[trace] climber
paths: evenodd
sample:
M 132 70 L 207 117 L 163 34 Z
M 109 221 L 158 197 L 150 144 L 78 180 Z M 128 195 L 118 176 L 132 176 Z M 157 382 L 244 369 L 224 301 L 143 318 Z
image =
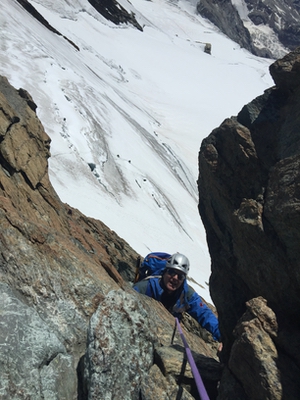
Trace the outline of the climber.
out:
M 188 285 L 186 280 L 189 270 L 189 261 L 187 257 L 179 253 L 175 253 L 166 261 L 166 266 L 161 276 L 150 276 L 136 283 L 133 287 L 137 292 L 153 298 L 161 302 L 167 310 L 171 312 L 175 317 L 179 317 L 184 312 L 186 312 L 196 319 L 201 326 L 210 332 L 215 340 L 221 342 L 221 338 L 219 329 L 218 320 L 209 307 L 204 303 L 199 295 Z M 221 350 L 221 344 L 218 349 Z

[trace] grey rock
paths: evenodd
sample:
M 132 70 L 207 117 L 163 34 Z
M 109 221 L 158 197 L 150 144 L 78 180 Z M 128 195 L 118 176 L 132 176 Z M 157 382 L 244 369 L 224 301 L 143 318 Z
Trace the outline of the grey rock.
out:
M 0 398 L 5 399 L 22 399 L 26 398 L 35 399 L 72 399 L 75 395 L 76 391 L 74 371 L 69 367 L 72 363 L 72 357 L 68 355 L 64 346 L 46 324 L 33 309 L 27 306 L 15 296 L 13 292 L 7 285 L 0 283 L 0 301 L 1 305 L 0 326 Z M 63 373 L 66 380 L 73 383 L 64 387 L 58 384 Z
M 178 397 L 182 400 L 191 400 L 196 399 L 183 387 L 179 387 L 176 382 L 173 376 L 169 375 L 165 377 L 159 367 L 155 363 L 150 369 L 149 374 L 144 376 L 141 383 L 141 400 L 172 400 Z
M 283 390 L 280 377 L 280 372 L 277 366 L 278 354 L 274 341 L 274 336 L 277 335 L 277 324 L 276 317 L 273 311 L 267 307 L 265 299 L 257 298 L 247 302 L 247 311 L 239 322 L 235 330 L 235 334 L 236 338 L 233 344 L 228 365 L 230 369 L 242 384 L 249 398 L 254 400 L 265 399 L 282 399 L 283 394 Z M 255 380 L 256 385 L 252 385 Z
M 298 1 L 284 0 L 275 0 L 271 1 L 265 0 L 246 0 L 239 5 L 243 7 L 243 11 L 240 15 L 239 10 L 231 0 L 201 0 L 197 5 L 197 11 L 204 17 L 208 19 L 230 38 L 244 48 L 259 56 L 276 59 L 282 57 L 290 51 L 295 50 L 300 44 L 300 9 Z
M 87 383 L 88 399 L 100 399 L 107 400 L 120 398 L 127 400 L 139 399 L 141 379 L 148 374 L 149 370 L 153 363 L 153 344 L 155 336 L 151 328 L 149 318 L 135 296 L 126 293 L 121 291 L 111 291 L 100 305 L 90 321 L 88 336 L 87 351 L 85 361 L 85 376 Z

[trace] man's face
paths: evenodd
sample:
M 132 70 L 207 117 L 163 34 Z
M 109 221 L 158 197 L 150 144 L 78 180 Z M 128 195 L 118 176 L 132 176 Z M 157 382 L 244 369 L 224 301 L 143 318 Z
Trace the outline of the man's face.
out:
M 185 274 L 177 270 L 172 268 L 168 268 L 164 274 L 163 277 L 164 287 L 165 285 L 166 290 L 169 294 L 173 293 L 175 291 L 182 285 L 185 278 Z

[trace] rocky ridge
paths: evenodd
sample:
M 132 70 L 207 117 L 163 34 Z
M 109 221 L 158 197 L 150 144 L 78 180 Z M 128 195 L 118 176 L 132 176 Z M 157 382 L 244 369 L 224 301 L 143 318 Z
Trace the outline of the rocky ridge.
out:
M 206 231 L 212 263 L 212 273 L 210 281 L 211 294 L 218 311 L 224 346 L 223 357 L 226 365 L 220 385 L 220 399 L 283 399 L 296 400 L 299 396 L 300 353 L 299 349 L 300 331 L 299 319 L 300 305 L 299 244 L 300 237 L 299 222 L 299 171 L 300 149 L 299 145 L 300 119 L 300 47 L 271 65 L 270 69 L 275 85 L 243 108 L 237 116 L 227 119 L 202 142 L 199 157 L 199 209 Z
M 158 302 L 134 292 L 131 287 L 137 254 L 119 237 L 101 222 L 86 217 L 60 200 L 49 182 L 47 160 L 50 155 L 50 141 L 35 113 L 37 105 L 24 89 L 14 90 L 5 77 L 0 78 L 0 187 L 1 191 L 0 294 L 2 307 L 0 322 L 0 399 L 88 399 L 111 398 L 138 399 L 199 398 L 189 367 L 182 375 L 183 347 L 179 336 L 171 343 L 175 320 Z M 299 336 L 299 227 L 299 189 L 298 163 L 299 154 L 300 48 L 270 66 L 275 85 L 243 108 L 237 117 L 228 118 L 203 141 L 199 155 L 199 210 L 205 226 L 212 261 L 211 294 L 217 307 L 224 346 L 220 363 L 216 354 L 216 346 L 190 318 L 184 317 L 184 331 L 211 399 L 281 399 L 296 400 L 300 391 L 298 380 L 300 369 Z
M 0 398 L 4 400 L 33 399 L 98 399 L 102 398 L 143 399 L 174 398 L 180 390 L 184 399 L 193 399 L 197 392 L 189 367 L 182 375 L 181 370 L 184 354 L 182 342 L 178 334 L 172 346 L 171 341 L 174 328 L 174 319 L 158 302 L 138 294 L 131 288 L 135 273 L 136 260 L 139 255 L 121 238 L 101 222 L 87 217 L 75 209 L 61 202 L 49 181 L 47 160 L 50 156 L 50 140 L 35 112 L 37 107 L 30 95 L 23 89 L 15 90 L 4 77 L 0 77 L 0 217 L 1 223 L 0 246 L 0 300 L 1 304 L 0 327 Z M 216 346 L 210 338 L 202 339 L 199 326 L 186 318 L 185 333 L 212 398 L 216 396 L 216 387 L 220 378 L 221 368 L 216 352 Z M 181 387 L 177 382 L 180 377 Z
M 0 399 L 97 399 L 101 398 L 156 399 L 176 398 L 181 392 L 184 399 L 198 398 L 189 368 L 181 377 L 183 350 L 180 338 L 176 337 L 174 345 L 170 345 L 175 320 L 156 302 L 138 295 L 131 289 L 137 253 L 100 221 L 87 218 L 78 211 L 61 202 L 49 182 L 47 160 L 50 155 L 50 141 L 35 113 L 36 104 L 24 89 L 14 90 L 3 76 L 0 83 L 0 195 L 1 235 L 0 292 L 2 308 L 0 322 Z M 238 116 L 228 119 L 203 142 L 199 156 L 200 172 L 199 178 L 200 212 L 205 225 L 212 261 L 211 290 L 218 311 L 224 343 L 222 358 L 225 368 L 217 361 L 215 344 L 192 333 L 200 328 L 185 318 L 185 333 L 212 399 L 299 399 L 299 321 L 298 225 L 299 73 L 299 49 L 270 66 L 275 86 L 243 108 Z M 218 396 L 216 390 L 221 376 Z
M 272 1 L 264 0 L 245 0 L 238 2 L 231 0 L 200 0 L 197 5 L 197 10 L 200 15 L 208 19 L 220 29 L 226 35 L 242 47 L 259 56 L 276 59 L 282 57 L 290 51 L 295 50 L 300 44 L 300 29 L 299 24 L 300 10 L 298 1 L 284 0 L 276 0 Z
M 300 30 L 299 26 L 300 10 L 298 1 L 284 0 L 267 1 L 255 0 L 243 0 L 238 2 L 231 0 L 202 0 L 197 3 L 195 11 L 218 27 L 221 31 L 236 43 L 257 56 L 276 59 L 282 57 L 290 51 L 300 45 Z M 125 24 L 129 24 L 143 32 L 143 28 L 137 20 L 134 12 L 126 9 L 132 7 L 130 2 L 121 4 L 115 0 L 107 0 L 103 1 L 95 0 L 88 0 L 90 5 L 100 14 L 106 19 L 116 25 Z M 63 37 L 80 52 L 80 47 L 55 29 L 37 10 L 28 0 L 17 0 L 21 6 L 49 30 Z M 206 43 L 205 52 L 211 54 L 213 43 Z

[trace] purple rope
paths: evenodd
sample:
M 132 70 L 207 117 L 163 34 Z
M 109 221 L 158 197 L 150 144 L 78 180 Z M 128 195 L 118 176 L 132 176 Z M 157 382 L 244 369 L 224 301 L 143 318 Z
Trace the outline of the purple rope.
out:
M 209 398 L 199 372 L 192 355 L 191 351 L 187 342 L 185 338 L 181 327 L 178 318 L 175 318 L 177 327 L 184 345 L 188 360 L 191 367 L 192 372 L 201 400 L 209 400 Z

